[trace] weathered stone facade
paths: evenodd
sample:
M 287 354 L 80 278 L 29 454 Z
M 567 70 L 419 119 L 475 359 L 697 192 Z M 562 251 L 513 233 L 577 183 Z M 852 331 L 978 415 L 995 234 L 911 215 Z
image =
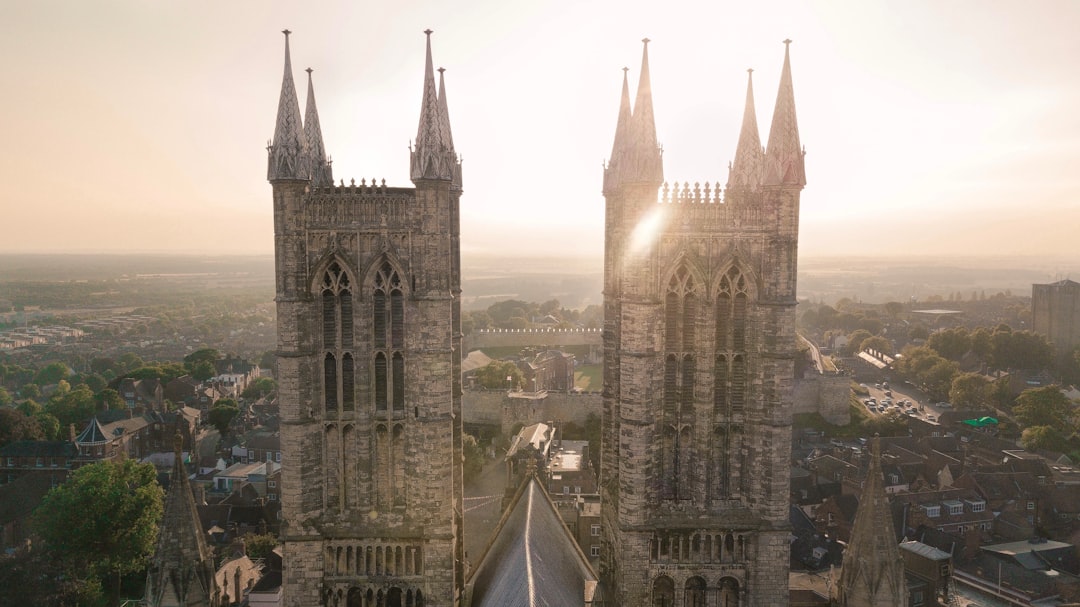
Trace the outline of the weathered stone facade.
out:
M 632 110 L 626 78 L 612 155 L 603 175 L 606 204 L 603 436 L 601 473 L 603 522 L 601 571 L 606 603 L 623 606 L 775 606 L 788 604 L 788 494 L 794 363 L 796 354 L 795 307 L 799 202 L 805 179 L 795 113 L 789 60 L 786 53 L 767 151 L 762 152 L 750 88 L 739 142 L 727 185 L 663 185 L 662 159 L 655 135 L 646 45 L 636 100 Z
M 461 439 L 459 198 L 462 192 L 461 165 L 454 151 L 441 72 L 438 92 L 428 41 L 420 124 L 411 155 L 412 188 L 386 186 L 376 181 L 334 185 L 322 140 L 310 77 L 306 117 L 301 123 L 286 37 L 285 71 L 273 144 L 268 150 L 275 225 L 278 384 L 281 420 L 283 537 L 285 545 L 284 603 L 291 607 L 363 605 L 447 607 L 458 604 L 463 582 Z

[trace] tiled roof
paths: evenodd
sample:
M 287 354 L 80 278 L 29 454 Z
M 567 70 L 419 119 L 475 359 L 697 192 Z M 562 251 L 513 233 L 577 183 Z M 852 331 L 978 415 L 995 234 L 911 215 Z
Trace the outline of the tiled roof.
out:
M 76 446 L 69 441 L 40 441 L 24 440 L 11 443 L 0 449 L 0 456 L 5 457 L 75 457 L 78 452 Z

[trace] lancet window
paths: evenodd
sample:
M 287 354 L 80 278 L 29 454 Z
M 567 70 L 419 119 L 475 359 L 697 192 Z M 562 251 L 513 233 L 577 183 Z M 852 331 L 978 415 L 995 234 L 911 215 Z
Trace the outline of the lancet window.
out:
M 750 349 L 749 324 L 751 301 L 748 278 L 737 268 L 733 267 L 722 276 L 717 290 L 715 316 L 716 320 L 714 373 L 713 378 L 714 419 L 712 449 L 710 460 L 711 493 L 714 498 L 721 499 L 734 497 L 746 485 L 742 467 L 743 433 L 740 419 L 746 410 L 749 390 L 748 358 Z
M 694 416 L 696 352 L 695 343 L 698 320 L 698 292 L 693 276 L 685 265 L 680 265 L 669 281 L 664 300 L 664 342 L 665 360 L 663 391 L 663 410 L 661 418 L 661 470 L 659 481 L 661 499 L 690 499 L 693 494 L 693 475 L 695 462 L 694 441 Z
M 374 347 L 372 362 L 374 409 L 376 419 L 386 421 L 375 426 L 372 444 L 373 454 L 372 463 L 377 505 L 382 508 L 400 507 L 405 505 L 405 441 L 406 429 L 403 423 L 406 409 L 405 366 L 405 323 L 404 284 L 399 274 L 389 262 L 383 262 L 374 276 L 372 287 L 372 343 Z
M 353 411 L 355 402 L 355 369 L 352 349 L 354 344 L 353 327 L 353 297 L 351 281 L 347 272 L 335 260 L 324 272 L 319 288 L 319 297 L 321 301 L 321 316 L 323 356 L 323 399 L 326 412 Z

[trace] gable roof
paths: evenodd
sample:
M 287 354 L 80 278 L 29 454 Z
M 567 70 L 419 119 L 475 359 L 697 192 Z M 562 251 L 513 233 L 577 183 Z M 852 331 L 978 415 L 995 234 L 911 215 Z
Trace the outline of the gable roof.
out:
M 558 513 L 548 494 L 534 476 L 529 476 L 521 485 L 469 579 L 472 607 L 531 607 L 543 605 L 570 607 L 591 602 L 596 591 L 597 577 Z

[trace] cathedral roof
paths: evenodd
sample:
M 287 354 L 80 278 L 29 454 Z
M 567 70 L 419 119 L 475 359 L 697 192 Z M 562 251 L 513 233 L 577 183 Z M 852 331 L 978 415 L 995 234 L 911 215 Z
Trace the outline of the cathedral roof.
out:
M 323 141 L 322 133 L 315 98 L 312 79 L 312 68 L 306 70 L 308 77 L 308 87 L 304 121 L 304 133 L 308 146 L 308 160 L 311 172 L 312 186 L 319 187 L 333 186 L 332 172 Z
M 592 601 L 596 588 L 597 577 L 561 518 L 554 504 L 535 476 L 529 476 L 522 484 L 499 524 L 493 537 L 470 577 L 472 607 L 529 607 L 544 605 L 575 606 Z
M 289 43 L 290 30 L 283 30 L 286 37 L 284 75 L 280 94 L 276 126 L 273 140 L 269 150 L 268 180 L 305 180 L 310 178 L 307 159 L 307 145 L 300 112 L 298 99 L 293 79 Z
M 755 109 L 752 84 L 752 69 L 749 69 L 746 98 L 743 120 L 734 160 L 729 171 L 727 187 L 756 188 L 762 183 L 763 156 L 761 143 L 759 135 Z
M 802 148 L 800 144 L 791 73 L 789 47 L 791 40 L 785 40 L 785 57 L 770 130 L 766 153 L 764 177 L 764 185 L 779 185 L 804 186 L 806 182 Z

